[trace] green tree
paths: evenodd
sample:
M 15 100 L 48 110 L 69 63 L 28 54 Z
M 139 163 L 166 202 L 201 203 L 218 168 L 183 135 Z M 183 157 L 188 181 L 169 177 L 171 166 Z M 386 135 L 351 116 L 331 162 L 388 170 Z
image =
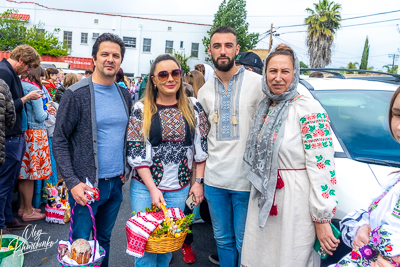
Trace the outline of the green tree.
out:
M 368 37 L 367 35 L 365 42 L 364 48 L 361 60 L 360 69 L 366 70 L 368 69 L 368 65 L 369 49 L 370 48 L 369 43 Z
M 11 51 L 17 46 L 24 43 L 26 31 L 25 23 L 17 18 L 13 17 L 12 14 L 17 14 L 19 10 L 9 9 L 0 14 L 0 51 Z
M 174 57 L 180 62 L 181 66 L 182 73 L 184 74 L 190 71 L 190 68 L 188 64 L 188 60 L 191 58 L 191 54 L 190 56 L 186 56 L 183 52 L 181 53 L 174 51 Z
M 381 68 L 385 68 L 388 70 L 385 72 L 390 73 L 397 73 L 398 67 L 398 65 L 394 65 L 394 67 L 391 66 L 393 65 L 385 65 Z
M 18 10 L 10 9 L 0 14 L 0 51 L 12 51 L 17 45 L 26 44 L 32 46 L 41 55 L 47 55 L 58 56 L 67 55 L 68 49 L 55 35 L 59 33 L 60 29 L 56 29 L 52 32 L 41 30 L 44 26 L 40 21 L 38 25 L 33 25 L 30 29 L 26 29 L 25 22 L 20 20 L 11 14 L 18 14 Z
M 68 47 L 64 43 L 59 41 L 58 37 L 56 36 L 60 31 L 60 29 L 56 29 L 52 32 L 49 32 L 41 30 L 44 26 L 43 22 L 36 25 L 27 30 L 26 34 L 25 43 L 35 48 L 37 52 L 41 55 L 50 55 L 60 57 L 58 56 L 63 56 L 68 55 Z
M 208 47 L 210 43 L 210 36 L 213 30 L 221 26 L 230 26 L 236 31 L 238 43 L 242 52 L 247 51 L 255 47 L 258 41 L 259 35 L 258 33 L 248 33 L 249 23 L 245 21 L 247 17 L 246 4 L 246 0 L 228 0 L 228 4 L 225 0 L 219 5 L 219 9 L 214 16 L 213 25 L 208 32 L 208 36 L 203 37 L 203 43 L 206 49 L 206 53 Z
M 322 68 L 331 63 L 331 49 L 333 42 L 335 32 L 340 28 L 341 16 L 340 11 L 341 5 L 329 0 L 319 0 L 319 3 L 314 3 L 314 10 L 307 7 L 306 11 L 310 14 L 305 20 L 305 24 L 308 25 L 308 31 L 307 40 L 308 52 L 310 59 L 310 64 L 311 68 Z
M 309 66 L 302 61 L 300 61 L 300 68 L 309 68 Z M 304 73 L 304 75 L 308 75 L 311 73 L 308 71 L 304 71 L 303 75 Z
M 348 69 L 358 69 L 359 63 L 357 62 L 349 62 L 347 66 L 345 67 L 341 67 L 339 68 Z M 358 72 L 350 71 L 346 71 L 346 74 L 355 74 Z

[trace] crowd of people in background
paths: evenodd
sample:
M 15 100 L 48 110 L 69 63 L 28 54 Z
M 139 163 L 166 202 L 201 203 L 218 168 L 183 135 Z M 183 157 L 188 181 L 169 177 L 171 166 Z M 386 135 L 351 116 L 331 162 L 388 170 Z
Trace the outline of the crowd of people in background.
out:
M 328 255 L 337 249 L 339 240 L 334 237 L 329 223 L 336 211 L 337 200 L 335 194 L 329 195 L 321 191 L 320 184 L 326 184 L 334 193 L 336 185 L 333 149 L 329 116 L 315 99 L 299 94 L 297 87 L 299 79 L 299 62 L 293 49 L 282 43 L 270 51 L 264 61 L 252 52 L 240 52 L 235 30 L 224 25 L 212 31 L 208 51 L 215 69 L 208 64 L 198 64 L 190 72 L 182 73 L 180 62 L 170 54 L 159 55 L 152 63 L 148 74 L 135 80 L 125 76 L 121 66 L 125 52 L 124 42 L 115 34 L 105 33 L 96 39 L 92 52 L 94 69 L 87 69 L 84 74 L 68 73 L 53 67 L 43 69 L 40 65 L 41 57 L 31 46 L 20 45 L 12 51 L 9 59 L 0 61 L 0 110 L 4 111 L 0 118 L 0 228 L 6 233 L 28 227 L 27 222 L 45 219 L 45 215 L 40 207 L 43 202 L 41 191 L 47 184 L 55 184 L 63 178 L 68 188 L 70 205 L 75 206 L 73 238 L 89 239 L 92 228 L 91 214 L 85 206 L 88 202 L 84 191 L 93 192 L 93 186 L 100 190 L 99 200 L 91 204 L 96 223 L 99 244 L 107 251 L 102 266 L 109 266 L 110 238 L 123 199 L 122 186 L 129 178 L 131 210 L 122 212 L 141 211 L 153 204 L 157 206 L 179 207 L 186 215 L 194 212 L 184 205 L 189 194 L 194 196 L 197 208 L 202 202 L 208 204 L 218 255 L 208 255 L 211 262 L 227 267 L 244 266 L 319 266 L 320 258 L 312 248 L 317 238 Z M 135 266 L 168 266 L 172 257 L 171 253 L 145 253 L 140 257 L 135 257 Z M 195 263 L 196 254 L 192 247 L 193 237 L 199 233 L 194 232 L 188 235 L 181 249 L 184 262 Z M 20 204 L 17 214 L 23 222 L 13 217 L 11 196 L 17 183 Z M 352 238 L 357 240 L 357 230 L 352 229 Z M 322 139 L 328 142 L 326 146 L 319 145 Z M 389 263 L 380 256 L 381 265 Z M 392 99 L 391 107 L 398 104 L 396 99 Z M 392 134 L 398 125 L 393 121 Z M 318 164 L 323 158 L 325 165 Z

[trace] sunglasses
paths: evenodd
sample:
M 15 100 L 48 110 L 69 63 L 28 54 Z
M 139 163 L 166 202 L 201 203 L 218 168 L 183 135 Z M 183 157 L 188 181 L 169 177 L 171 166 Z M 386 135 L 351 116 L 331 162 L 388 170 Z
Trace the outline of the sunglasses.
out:
M 174 69 L 176 70 L 172 70 L 171 73 L 170 73 L 167 71 L 160 71 L 157 75 L 158 78 L 160 82 L 164 82 L 168 80 L 169 76 L 170 75 L 171 75 L 174 80 L 179 80 L 181 77 L 181 70 L 179 69 Z

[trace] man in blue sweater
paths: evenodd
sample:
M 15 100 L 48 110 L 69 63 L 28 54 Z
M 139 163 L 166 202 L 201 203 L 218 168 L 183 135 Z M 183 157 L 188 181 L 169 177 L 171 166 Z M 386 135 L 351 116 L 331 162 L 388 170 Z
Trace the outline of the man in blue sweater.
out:
M 130 170 L 127 168 L 125 154 L 126 132 L 131 104 L 129 92 L 115 83 L 115 78 L 124 56 L 125 46 L 122 40 L 114 34 L 105 33 L 97 38 L 92 50 L 92 56 L 95 67 L 93 75 L 73 85 L 66 90 L 60 103 L 53 139 L 53 150 L 57 165 L 70 191 L 70 203 L 72 208 L 77 204 L 74 211 L 72 228 L 74 240 L 80 238 L 89 239 L 92 228 L 92 222 L 89 211 L 85 205 L 89 202 L 85 196 L 85 190 L 94 191 L 86 184 L 86 180 L 99 189 L 100 199 L 91 204 L 96 222 L 98 243 L 107 251 L 102 266 L 109 266 L 110 239 L 112 230 L 123 198 L 122 193 L 122 186 Z

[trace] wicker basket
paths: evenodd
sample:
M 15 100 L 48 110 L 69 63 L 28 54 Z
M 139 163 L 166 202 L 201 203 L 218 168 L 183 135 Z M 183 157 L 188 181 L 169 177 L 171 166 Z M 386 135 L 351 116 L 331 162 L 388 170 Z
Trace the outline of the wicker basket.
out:
M 90 212 L 92 220 L 93 228 L 93 233 L 92 231 L 94 242 L 94 250 L 92 253 L 92 262 L 91 262 L 84 264 L 73 265 L 63 262 L 60 258 L 60 254 L 57 254 L 57 259 L 61 267 L 76 267 L 80 266 L 91 267 L 100 267 L 106 255 L 106 251 L 103 247 L 99 246 L 99 250 L 100 258 L 95 261 L 94 262 L 95 258 L 97 239 L 97 230 L 95 224 L 95 220 L 91 206 L 88 204 L 86 204 Z M 72 231 L 73 220 L 74 208 L 76 207 L 77 203 L 75 202 L 74 206 L 72 209 L 72 213 L 70 227 L 70 242 L 71 246 L 73 244 Z
M 181 249 L 187 234 L 187 232 L 184 232 L 180 237 L 176 238 L 167 237 L 155 238 L 150 237 L 147 242 L 146 244 L 145 251 L 151 253 L 160 253 L 158 254 L 172 252 Z
M 145 251 L 151 253 L 157 253 L 161 254 L 163 253 L 167 253 L 179 250 L 182 246 L 186 237 L 187 233 L 188 232 L 183 232 L 180 237 L 163 237 L 157 238 L 149 237 L 145 247 Z M 168 212 L 165 206 L 161 203 L 160 204 L 161 208 L 163 211 L 166 218 L 168 218 Z

